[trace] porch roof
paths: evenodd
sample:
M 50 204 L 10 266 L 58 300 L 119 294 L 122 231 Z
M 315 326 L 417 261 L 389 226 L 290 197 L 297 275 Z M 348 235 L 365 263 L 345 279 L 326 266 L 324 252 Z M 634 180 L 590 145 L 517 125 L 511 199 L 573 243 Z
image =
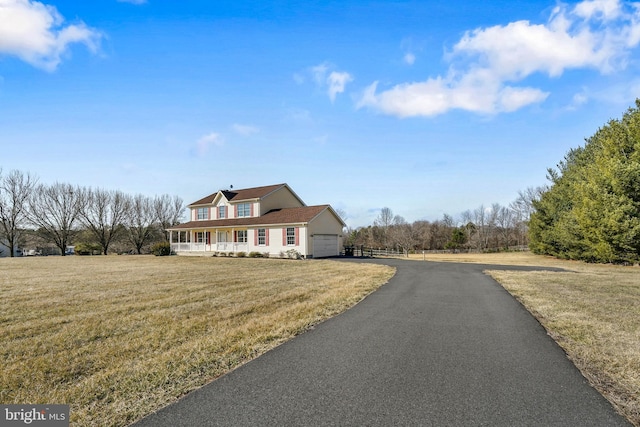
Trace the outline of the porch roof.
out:
M 259 217 L 238 218 L 209 220 L 191 221 L 168 228 L 167 230 L 179 230 L 192 229 L 215 228 L 251 227 L 295 224 L 308 223 L 319 214 L 330 207 L 330 205 L 317 205 L 315 206 L 309 206 L 278 209 L 274 209 Z

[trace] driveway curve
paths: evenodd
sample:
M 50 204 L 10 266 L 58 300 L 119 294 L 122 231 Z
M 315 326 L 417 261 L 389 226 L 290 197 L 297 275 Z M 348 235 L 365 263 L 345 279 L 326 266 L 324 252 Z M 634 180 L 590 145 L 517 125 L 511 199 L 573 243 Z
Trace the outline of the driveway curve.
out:
M 389 282 L 350 310 L 325 322 L 138 422 L 136 427 L 217 426 L 614 426 L 630 426 L 597 391 L 593 389 L 536 320 L 496 282 L 481 272 L 489 266 L 480 265 L 393 260 L 355 260 L 393 265 L 398 271 Z M 532 268 L 491 266 L 491 269 L 536 269 Z

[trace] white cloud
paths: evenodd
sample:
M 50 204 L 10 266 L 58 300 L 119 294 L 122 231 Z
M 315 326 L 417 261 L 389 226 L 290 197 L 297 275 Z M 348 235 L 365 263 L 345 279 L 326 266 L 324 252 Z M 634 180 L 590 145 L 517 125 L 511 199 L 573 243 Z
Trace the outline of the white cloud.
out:
M 59 13 L 55 7 L 31 0 L 0 0 L 0 54 L 13 55 L 34 66 L 49 71 L 54 71 L 61 61 L 70 44 L 77 43 L 84 44 L 93 54 L 98 50 L 101 37 L 101 33 L 81 22 L 74 24 L 63 26 L 64 19 Z
M 330 98 L 333 103 L 338 93 L 343 93 L 345 89 L 346 83 L 353 81 L 352 77 L 349 73 L 345 72 L 337 72 L 333 71 L 327 78 L 328 88 L 328 93 Z
M 327 63 L 323 63 L 309 68 L 308 71 L 316 85 L 319 88 L 327 91 L 327 94 L 332 102 L 334 102 L 337 94 L 344 92 L 347 83 L 353 81 L 353 77 L 348 72 L 331 70 L 333 67 Z M 301 83 L 305 81 L 300 76 L 294 75 L 294 79 L 297 83 Z
M 310 70 L 311 74 L 316 84 L 320 85 L 324 85 L 326 79 L 326 75 L 329 69 L 329 68 L 328 64 L 324 63 L 311 67 Z
M 575 14 L 585 19 L 590 19 L 594 17 L 601 17 L 605 20 L 615 19 L 615 18 L 619 17 L 622 12 L 621 6 L 618 0 L 590 0 L 584 1 L 576 5 L 574 9 Z
M 234 124 L 233 123 L 232 128 L 236 133 L 237 133 L 243 136 L 249 136 L 255 134 L 259 132 L 258 128 L 250 125 Z
M 416 60 L 416 56 L 414 53 L 416 49 L 414 41 L 412 37 L 406 37 L 401 42 L 400 47 L 404 53 L 403 58 L 403 62 L 408 65 L 413 65 Z
M 495 104 L 497 112 L 512 112 L 531 104 L 539 103 L 545 100 L 549 94 L 534 88 L 522 87 L 512 87 L 508 86 L 501 89 Z
M 575 93 L 571 101 L 563 110 L 570 111 L 574 111 L 578 109 L 590 101 L 590 97 L 584 89 L 583 92 Z
M 403 60 L 406 64 L 411 65 L 413 65 L 415 62 L 416 58 L 415 54 L 409 52 L 404 55 Z
M 139 5 L 147 3 L 147 0 L 116 0 L 119 2 L 126 3 L 130 3 L 135 5 Z
M 441 78 L 429 79 L 425 82 L 402 84 L 380 93 L 376 94 L 378 81 L 367 87 L 357 107 L 371 107 L 386 114 L 398 116 L 402 118 L 416 116 L 433 116 L 445 113 L 452 109 L 460 109 L 477 113 L 488 114 L 499 112 L 512 112 L 526 105 L 544 100 L 549 94 L 534 88 L 521 87 L 501 86 L 499 82 L 491 79 L 481 73 L 471 73 L 458 80 L 451 78 Z
M 566 70 L 590 68 L 603 73 L 612 73 L 625 67 L 630 50 L 640 44 L 640 7 L 613 0 L 592 0 L 579 3 L 571 9 L 561 5 L 555 9 L 546 24 L 532 24 L 527 21 L 519 21 L 500 26 L 477 29 L 466 33 L 446 57 L 451 64 L 447 75 L 430 78 L 423 82 L 400 84 L 377 93 L 377 83 L 370 85 L 359 100 L 358 107 L 369 107 L 387 114 L 401 117 L 438 115 L 453 109 L 459 109 L 486 114 L 515 111 L 525 106 L 544 101 L 550 94 L 540 89 L 515 84 L 536 73 L 546 74 L 550 77 L 560 77 Z
M 223 146 L 223 141 L 220 135 L 214 132 L 208 134 L 203 136 L 197 140 L 195 148 L 195 153 L 198 157 L 202 157 L 207 154 L 212 146 Z

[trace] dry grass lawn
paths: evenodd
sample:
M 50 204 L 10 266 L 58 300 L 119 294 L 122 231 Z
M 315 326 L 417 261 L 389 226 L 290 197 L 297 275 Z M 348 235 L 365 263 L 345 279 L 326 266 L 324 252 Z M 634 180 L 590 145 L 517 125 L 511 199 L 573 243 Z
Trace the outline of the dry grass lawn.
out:
M 494 265 L 509 265 L 532 266 L 544 266 L 566 268 L 578 263 L 567 261 L 563 262 L 551 257 L 540 256 L 527 252 L 488 253 L 457 253 L 417 254 L 412 254 L 408 257 L 413 260 L 421 260 L 443 262 L 455 262 L 472 263 Z
M 388 280 L 394 273 L 390 267 L 327 261 L 294 261 L 290 260 L 136 256 L 0 258 L 0 403 L 71 404 L 71 424 L 75 426 L 125 426 L 316 324 L 350 307 Z
M 599 390 L 613 405 L 635 425 L 640 427 L 640 268 L 605 265 L 598 265 L 558 260 L 526 253 L 485 254 L 447 254 L 427 255 L 426 260 L 437 261 L 470 262 L 486 264 L 539 266 L 559 267 L 570 271 L 564 272 L 547 272 L 487 271 L 525 306 L 541 323 L 595 388 Z M 422 260 L 422 255 L 413 258 Z

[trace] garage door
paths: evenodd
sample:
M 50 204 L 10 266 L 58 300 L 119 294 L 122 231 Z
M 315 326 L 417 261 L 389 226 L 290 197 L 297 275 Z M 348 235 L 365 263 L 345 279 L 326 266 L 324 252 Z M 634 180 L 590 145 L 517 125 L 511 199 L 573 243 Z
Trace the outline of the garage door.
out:
M 319 235 L 317 234 L 313 236 L 313 257 L 316 258 L 335 256 L 339 255 L 338 240 L 338 235 Z

